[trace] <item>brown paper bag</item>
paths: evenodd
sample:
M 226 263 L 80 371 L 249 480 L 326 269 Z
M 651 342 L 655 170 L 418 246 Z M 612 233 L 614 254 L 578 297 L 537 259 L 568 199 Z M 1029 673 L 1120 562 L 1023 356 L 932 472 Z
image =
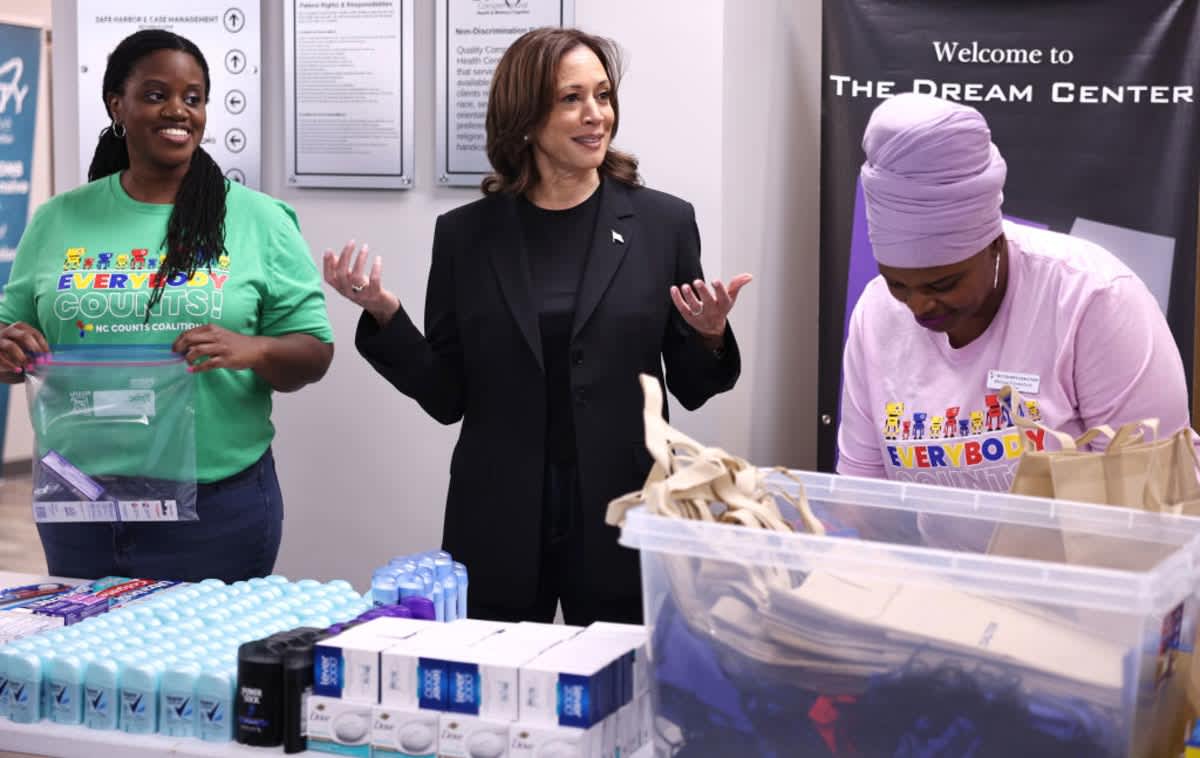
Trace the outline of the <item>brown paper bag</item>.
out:
M 1115 506 L 1157 513 L 1200 516 L 1200 463 L 1197 459 L 1190 429 L 1183 429 L 1162 440 L 1157 438 L 1158 422 L 1155 418 L 1127 424 L 1114 431 L 1108 426 L 1093 428 L 1077 439 L 1040 425 L 1014 410 L 1012 418 L 1018 427 L 1041 429 L 1060 443 L 1061 451 L 1034 450 L 1028 437 L 1010 491 L 1015 494 Z M 1074 527 L 1069 518 L 1061 518 L 1059 530 L 1011 526 L 996 529 L 988 553 L 1118 569 L 1142 570 L 1170 551 L 1167 546 L 1147 544 L 1144 550 L 1131 550 L 1127 542 L 1118 550 L 1113 540 Z M 1193 656 L 1171 651 L 1173 673 L 1162 682 L 1155 716 L 1153 756 L 1179 756 L 1200 699 L 1200 669 Z M 1016 410 L 1025 407 L 1018 392 L 1006 386 L 999 395 Z M 1104 451 L 1088 451 L 1083 448 L 1102 436 L 1109 441 Z
M 1041 430 L 1060 443 L 1061 450 L 1035 450 L 1028 436 L 1010 490 L 1015 494 L 1123 507 L 1152 512 L 1200 516 L 1200 482 L 1197 478 L 1198 463 L 1189 428 L 1162 439 L 1157 439 L 1158 420 L 1146 420 L 1125 425 L 1115 431 L 1105 425 L 1090 430 L 1079 438 L 1045 427 L 1014 411 L 1013 420 L 1018 427 Z M 1073 529 L 1070 523 L 1062 522 L 1060 531 L 1028 527 L 1006 526 L 995 531 L 988 553 L 1119 569 L 1144 568 L 1153 556 L 1112 549 L 1112 540 Z M 1021 396 L 1007 386 L 1000 391 L 1001 399 L 1017 409 L 1024 406 Z M 1105 451 L 1090 451 L 1083 448 L 1100 438 L 1109 440 Z

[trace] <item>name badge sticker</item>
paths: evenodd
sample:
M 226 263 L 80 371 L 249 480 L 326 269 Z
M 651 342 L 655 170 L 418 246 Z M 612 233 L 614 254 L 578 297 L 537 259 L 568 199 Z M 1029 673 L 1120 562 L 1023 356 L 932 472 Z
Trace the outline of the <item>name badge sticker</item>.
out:
M 1040 375 L 1034 374 L 998 370 L 993 369 L 988 371 L 987 385 L 988 389 L 998 390 L 1007 385 L 1012 387 L 1023 395 L 1035 395 L 1039 392 L 1040 384 Z

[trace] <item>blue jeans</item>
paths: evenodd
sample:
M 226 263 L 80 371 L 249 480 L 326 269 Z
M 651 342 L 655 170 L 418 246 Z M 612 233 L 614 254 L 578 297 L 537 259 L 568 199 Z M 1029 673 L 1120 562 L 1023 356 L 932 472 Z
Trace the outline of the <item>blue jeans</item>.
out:
M 283 504 L 272 453 L 269 448 L 256 464 L 226 479 L 197 486 L 197 521 L 150 523 L 57 523 L 37 524 L 51 576 L 89 579 L 110 575 L 141 578 L 192 581 L 215 578 L 230 582 L 271 574 L 281 542 Z

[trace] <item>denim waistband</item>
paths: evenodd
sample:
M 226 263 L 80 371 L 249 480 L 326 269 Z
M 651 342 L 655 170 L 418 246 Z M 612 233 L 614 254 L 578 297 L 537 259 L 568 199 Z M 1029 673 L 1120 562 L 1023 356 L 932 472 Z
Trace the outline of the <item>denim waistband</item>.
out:
M 217 491 L 242 484 L 257 476 L 263 467 L 273 462 L 273 452 L 269 446 L 260 459 L 245 469 L 223 479 L 208 483 L 198 483 L 198 490 L 205 491 Z

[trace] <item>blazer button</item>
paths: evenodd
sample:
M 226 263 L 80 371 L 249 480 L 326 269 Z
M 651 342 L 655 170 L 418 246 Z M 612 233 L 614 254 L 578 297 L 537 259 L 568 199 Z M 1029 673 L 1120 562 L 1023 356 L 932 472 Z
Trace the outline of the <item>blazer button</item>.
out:
M 575 389 L 575 397 L 576 405 L 581 406 L 585 406 L 587 402 L 587 392 L 586 388 L 581 387 Z
M 583 350 L 576 350 L 572 351 L 571 359 L 574 366 L 582 366 L 584 361 L 583 356 Z

